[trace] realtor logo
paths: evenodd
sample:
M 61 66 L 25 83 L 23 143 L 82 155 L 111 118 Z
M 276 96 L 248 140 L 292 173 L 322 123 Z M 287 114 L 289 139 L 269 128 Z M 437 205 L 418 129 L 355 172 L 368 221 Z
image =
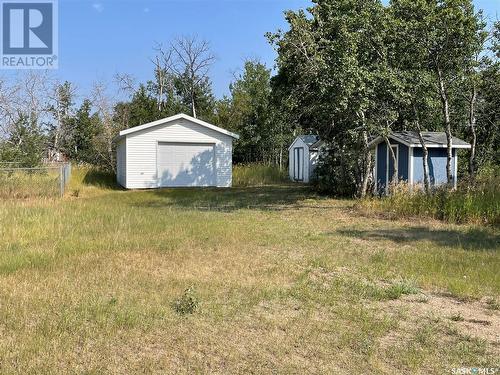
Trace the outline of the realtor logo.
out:
M 57 3 L 51 0 L 39 1 L 35 0 L 30 2 L 12 1 L 3 0 L 1 4 L 2 35 L 1 39 L 2 43 L 1 67 L 5 69 L 46 69 L 57 68 Z

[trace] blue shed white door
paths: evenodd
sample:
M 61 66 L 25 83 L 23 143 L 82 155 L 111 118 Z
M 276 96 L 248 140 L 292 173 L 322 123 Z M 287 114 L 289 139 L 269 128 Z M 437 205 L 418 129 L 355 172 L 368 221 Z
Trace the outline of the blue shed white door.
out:
M 297 181 L 303 181 L 304 179 L 304 148 L 302 147 L 296 147 L 293 149 L 294 155 L 294 161 L 293 159 L 294 167 L 294 180 Z
M 202 186 L 216 186 L 215 165 L 214 161 L 215 157 L 214 144 L 194 143 L 172 143 L 160 142 L 158 146 L 157 166 L 159 183 L 161 187 Z

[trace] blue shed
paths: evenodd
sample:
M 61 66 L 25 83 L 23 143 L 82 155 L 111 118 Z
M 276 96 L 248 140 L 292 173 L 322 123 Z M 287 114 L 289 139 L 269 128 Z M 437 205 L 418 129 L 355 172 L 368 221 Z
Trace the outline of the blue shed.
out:
M 423 184 L 424 177 L 423 168 L 423 152 L 417 132 L 409 131 L 403 131 L 399 132 L 392 132 L 388 137 L 397 159 L 399 180 L 405 181 L 411 185 L 418 184 Z M 447 182 L 446 173 L 447 147 L 446 134 L 443 132 L 422 132 L 423 138 L 428 150 L 428 158 L 429 174 L 431 186 L 437 186 Z M 387 190 L 388 184 L 394 171 L 394 165 L 386 143 L 383 137 L 378 137 L 370 142 L 370 147 L 374 149 L 375 158 L 374 177 L 378 191 L 382 191 Z M 470 149 L 470 144 L 453 136 L 452 143 L 452 168 L 455 187 L 457 182 L 457 164 L 458 160 L 457 149 Z

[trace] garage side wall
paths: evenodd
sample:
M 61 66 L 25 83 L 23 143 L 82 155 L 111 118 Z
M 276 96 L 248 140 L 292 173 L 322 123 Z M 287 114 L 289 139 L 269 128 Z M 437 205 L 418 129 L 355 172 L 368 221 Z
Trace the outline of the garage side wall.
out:
M 220 142 L 215 145 L 216 165 L 217 187 L 232 187 L 232 137 L 227 137 L 228 139 L 224 142 Z
M 126 187 L 131 189 L 142 188 L 155 188 L 159 186 L 157 171 L 157 148 L 158 142 L 203 143 L 210 143 L 215 144 L 216 186 L 221 187 L 227 187 L 231 186 L 232 180 L 232 138 L 226 135 L 200 125 L 182 119 L 127 135 L 127 148 L 126 146 L 127 160 Z
M 121 186 L 126 187 L 126 138 L 122 138 L 118 143 L 116 152 L 117 158 L 116 163 L 117 163 L 116 167 L 117 175 L 117 181 Z

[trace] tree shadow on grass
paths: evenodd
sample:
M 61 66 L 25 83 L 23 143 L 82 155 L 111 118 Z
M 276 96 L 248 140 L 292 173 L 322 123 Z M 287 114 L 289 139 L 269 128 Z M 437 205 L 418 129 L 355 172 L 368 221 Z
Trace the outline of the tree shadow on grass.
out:
M 108 172 L 103 171 L 95 169 L 89 169 L 85 174 L 82 181 L 84 185 L 94 186 L 102 189 L 113 190 L 124 190 L 116 181 L 116 177 L 114 173 Z
M 139 203 L 135 202 L 134 205 L 142 207 L 174 207 L 192 209 L 203 211 L 218 211 L 229 212 L 240 209 L 275 210 L 275 211 L 291 209 L 296 209 L 305 206 L 301 203 L 304 199 L 311 198 L 320 199 L 308 186 L 280 185 L 275 185 L 271 186 L 248 187 L 228 188 L 188 188 L 160 189 L 152 191 L 154 198 Z M 310 207 L 319 208 L 312 205 Z
M 335 232 L 342 235 L 372 241 L 381 241 L 388 240 L 398 244 L 404 244 L 419 241 L 429 241 L 441 246 L 445 246 L 462 248 L 466 250 L 500 250 L 500 235 L 486 229 L 475 228 L 464 231 L 449 229 L 437 229 L 435 230 L 420 226 L 413 226 L 415 227 L 388 229 L 366 230 L 342 229 Z

